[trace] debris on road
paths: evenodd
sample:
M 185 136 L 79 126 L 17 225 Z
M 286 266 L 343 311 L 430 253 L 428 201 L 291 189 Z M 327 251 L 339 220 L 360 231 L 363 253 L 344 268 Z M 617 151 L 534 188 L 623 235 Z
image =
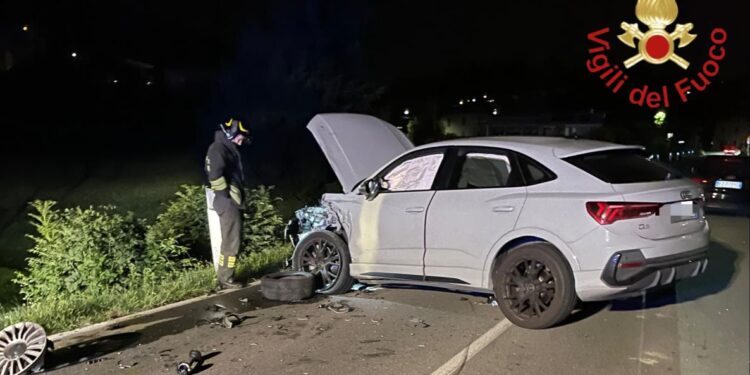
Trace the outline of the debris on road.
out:
M 232 313 L 227 313 L 222 320 L 222 326 L 226 328 L 232 328 L 240 324 L 244 319 L 244 318 Z
M 430 327 L 430 324 L 426 323 L 424 320 L 416 318 L 414 318 L 409 321 L 414 324 L 412 325 L 415 327 L 419 327 L 426 328 Z
M 347 313 L 353 311 L 354 309 L 345 302 L 333 302 L 331 303 L 325 304 L 321 304 L 317 307 L 322 308 L 324 308 L 335 313 L 341 314 L 343 313 Z
M 242 298 L 240 298 L 239 301 L 244 305 L 246 305 L 248 302 L 250 300 L 246 297 Z
M 382 288 L 371 286 L 366 285 L 366 284 L 359 283 L 355 283 L 351 288 L 350 290 L 353 291 L 363 292 L 367 293 L 371 293 L 376 291 L 382 289 Z
M 188 362 L 182 362 L 177 365 L 177 373 L 181 375 L 188 375 L 192 374 L 194 370 L 202 365 L 203 361 L 202 353 L 196 350 L 192 350 L 189 354 L 190 358 Z
M 120 369 L 125 370 L 123 369 L 128 369 L 134 367 L 138 364 L 138 362 L 134 362 L 130 364 L 125 364 L 120 361 L 119 360 L 117 364 Z

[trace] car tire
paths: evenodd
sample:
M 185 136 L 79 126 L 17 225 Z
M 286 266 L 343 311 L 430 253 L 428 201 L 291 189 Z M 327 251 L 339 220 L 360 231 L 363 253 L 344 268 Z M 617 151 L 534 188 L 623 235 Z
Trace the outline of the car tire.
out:
M 278 272 L 263 276 L 261 279 L 261 292 L 265 299 L 288 302 L 304 300 L 313 296 L 314 292 L 314 278 L 312 274 L 305 272 Z
M 310 233 L 303 238 L 296 246 L 292 259 L 292 266 L 294 270 L 308 272 L 314 275 L 317 283 L 316 293 L 329 295 L 345 293 L 350 290 L 354 282 L 350 275 L 350 258 L 348 247 L 342 238 L 333 232 L 324 230 Z
M 546 243 L 529 243 L 512 249 L 501 255 L 495 265 L 492 276 L 494 292 L 500 308 L 509 321 L 521 327 L 531 329 L 542 329 L 551 327 L 568 317 L 575 306 L 577 299 L 575 291 L 573 274 L 567 261 L 555 247 Z

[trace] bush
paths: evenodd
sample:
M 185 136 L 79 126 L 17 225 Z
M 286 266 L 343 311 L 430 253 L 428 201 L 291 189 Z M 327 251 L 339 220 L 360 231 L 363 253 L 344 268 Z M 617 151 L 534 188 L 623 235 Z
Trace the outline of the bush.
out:
M 14 281 L 20 285 L 24 300 L 30 303 L 63 299 L 83 293 L 96 294 L 122 289 L 133 283 L 158 280 L 166 277 L 183 263 L 176 260 L 186 253 L 187 249 L 179 245 L 175 237 L 161 236 L 154 238 L 146 235 L 148 228 L 143 220 L 135 219 L 132 213 L 118 214 L 113 206 L 109 206 L 56 210 L 54 201 L 35 201 L 30 204 L 34 210 L 30 215 L 37 234 L 28 236 L 34 243 L 28 263 L 27 273 L 17 273 Z
M 168 202 L 165 206 L 164 212 L 158 215 L 153 225 L 149 227 L 148 236 L 152 242 L 158 243 L 167 242 L 171 239 L 176 239 L 178 245 L 193 250 L 193 254 L 211 249 L 208 233 L 208 225 L 206 213 L 206 204 L 205 187 L 198 185 L 181 185 L 179 190 L 175 194 L 175 198 Z
M 281 199 L 272 197 L 271 194 L 273 187 L 260 186 L 256 189 L 246 190 L 246 198 L 244 203 L 242 243 L 242 248 L 246 254 L 261 251 L 272 247 L 278 245 L 282 238 L 283 227 L 285 223 L 277 208 L 277 204 Z
M 14 282 L 20 286 L 25 305 L 9 308 L 0 306 L 0 322 L 7 323 L 24 320 L 36 321 L 52 331 L 63 330 L 206 293 L 215 285 L 214 267 L 190 257 L 189 249 L 209 243 L 204 188 L 200 186 L 183 185 L 151 226 L 131 213 L 119 213 L 114 206 L 56 209 L 54 201 L 33 201 L 30 216 L 37 233 L 28 236 L 34 243 L 26 272 L 16 274 Z M 278 269 L 289 256 L 290 249 L 280 242 L 284 222 L 275 205 L 280 199 L 271 197 L 271 188 L 261 186 L 247 191 L 247 198 L 244 206 L 243 251 L 238 263 L 238 273 L 242 279 Z
M 173 273 L 171 279 L 158 281 L 145 281 L 137 285 L 133 285 L 125 290 L 111 290 L 98 294 L 80 294 L 66 298 L 47 301 L 43 304 L 16 306 L 8 308 L 0 307 L 0 328 L 23 321 L 32 321 L 42 325 L 49 335 L 55 333 L 95 323 L 198 296 L 209 292 L 215 287 L 215 275 L 213 267 L 203 263 L 195 268 Z M 249 254 L 238 262 L 238 272 L 244 277 L 259 277 L 266 273 L 280 269 L 291 254 L 290 246 L 279 246 L 257 253 Z
M 176 194 L 176 198 L 167 203 L 164 213 L 160 214 L 149 231 L 149 237 L 158 242 L 163 238 L 177 238 L 177 244 L 195 250 L 194 255 L 204 252 L 209 255 L 210 243 L 206 211 L 205 187 L 199 186 L 183 185 Z M 253 189 L 246 189 L 243 207 L 242 253 L 252 253 L 275 246 L 280 242 L 285 222 L 279 212 L 277 206 L 281 199 L 272 197 L 273 187 L 259 186 Z

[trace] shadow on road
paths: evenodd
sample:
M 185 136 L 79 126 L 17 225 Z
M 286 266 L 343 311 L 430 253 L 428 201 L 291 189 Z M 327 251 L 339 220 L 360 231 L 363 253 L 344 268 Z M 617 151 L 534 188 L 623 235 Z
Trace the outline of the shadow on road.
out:
M 672 286 L 652 291 L 646 294 L 645 304 L 641 296 L 620 300 L 613 301 L 610 310 L 617 311 L 628 311 L 655 308 L 673 304 L 696 300 L 708 296 L 720 293 L 731 285 L 736 277 L 737 268 L 736 263 L 742 260 L 741 254 L 717 242 L 711 242 L 709 246 L 709 261 L 706 271 L 698 276 L 680 281 Z
M 136 332 L 130 332 L 110 335 L 79 343 L 75 345 L 61 349 L 55 350 L 45 357 L 45 367 L 46 371 L 52 371 L 61 369 L 70 366 L 91 361 L 95 361 L 99 358 L 111 353 L 118 351 L 133 345 L 141 338 L 141 334 Z

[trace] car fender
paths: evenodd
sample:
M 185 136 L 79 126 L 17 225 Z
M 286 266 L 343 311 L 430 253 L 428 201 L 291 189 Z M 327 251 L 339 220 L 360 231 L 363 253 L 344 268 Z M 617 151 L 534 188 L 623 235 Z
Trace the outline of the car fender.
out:
M 535 237 L 542 241 L 548 242 L 554 246 L 561 252 L 568 262 L 571 268 L 574 272 L 580 270 L 577 258 L 571 249 L 562 239 L 550 232 L 543 229 L 532 227 L 519 228 L 502 236 L 492 247 L 485 260 L 482 275 L 482 287 L 490 289 L 490 274 L 496 258 L 505 245 L 516 239 L 524 237 Z

